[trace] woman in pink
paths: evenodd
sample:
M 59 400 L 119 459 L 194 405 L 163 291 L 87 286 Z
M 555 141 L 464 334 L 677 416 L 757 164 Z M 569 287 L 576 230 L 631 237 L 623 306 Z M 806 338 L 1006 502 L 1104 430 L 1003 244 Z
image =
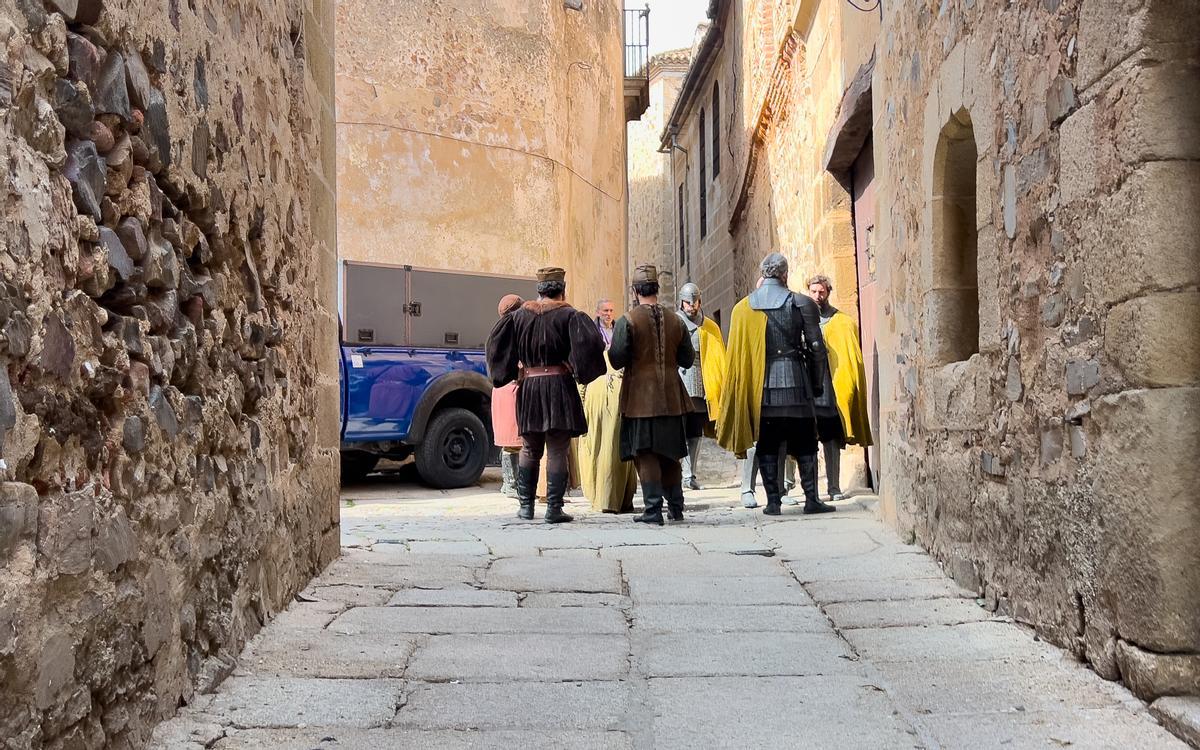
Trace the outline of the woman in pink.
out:
M 502 449 L 501 460 L 503 481 L 501 491 L 506 497 L 517 498 L 516 483 L 516 469 L 522 441 L 518 431 L 516 415 L 516 399 L 520 378 L 519 379 L 502 387 L 493 389 L 491 399 L 491 412 L 493 432 L 495 445 Z M 501 299 L 498 306 L 498 314 L 501 318 L 523 305 L 523 298 L 514 294 L 509 294 Z

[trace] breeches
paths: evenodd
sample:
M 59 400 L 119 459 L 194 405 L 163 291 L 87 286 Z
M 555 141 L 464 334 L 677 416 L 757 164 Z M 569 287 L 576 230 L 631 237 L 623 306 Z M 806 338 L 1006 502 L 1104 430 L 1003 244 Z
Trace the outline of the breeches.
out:
M 526 468 L 533 468 L 538 467 L 544 454 L 547 455 L 547 474 L 567 473 L 569 469 L 568 452 L 572 434 L 566 431 L 551 431 L 546 433 L 536 432 L 527 433 L 522 436 L 523 444 L 519 458 L 519 465 Z
M 778 453 L 782 445 L 786 444 L 787 453 L 796 458 L 803 456 L 815 456 L 817 452 L 817 435 L 815 419 L 804 417 L 767 417 L 762 419 L 756 448 L 760 456 L 766 454 L 770 455 Z

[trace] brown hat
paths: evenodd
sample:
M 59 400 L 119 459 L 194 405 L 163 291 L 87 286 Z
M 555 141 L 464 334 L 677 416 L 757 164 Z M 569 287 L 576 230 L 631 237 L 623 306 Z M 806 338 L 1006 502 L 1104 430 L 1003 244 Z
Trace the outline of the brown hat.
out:
M 545 267 L 537 270 L 536 277 L 538 282 L 557 281 L 565 281 L 565 270 L 559 267 Z
M 523 300 L 519 295 L 513 294 L 508 294 L 501 298 L 498 305 L 498 316 L 502 316 L 518 308 L 523 304 Z
M 633 283 L 652 282 L 658 282 L 658 274 L 656 266 L 652 264 L 643 264 L 635 267 L 632 277 Z

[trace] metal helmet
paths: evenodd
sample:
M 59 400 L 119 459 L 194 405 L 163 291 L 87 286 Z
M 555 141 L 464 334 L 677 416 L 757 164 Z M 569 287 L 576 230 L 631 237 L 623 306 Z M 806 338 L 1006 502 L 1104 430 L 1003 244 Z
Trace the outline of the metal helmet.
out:
M 690 282 L 683 285 L 680 289 L 678 295 L 680 301 L 684 301 L 694 303 L 701 298 L 701 292 L 699 288 L 696 284 Z

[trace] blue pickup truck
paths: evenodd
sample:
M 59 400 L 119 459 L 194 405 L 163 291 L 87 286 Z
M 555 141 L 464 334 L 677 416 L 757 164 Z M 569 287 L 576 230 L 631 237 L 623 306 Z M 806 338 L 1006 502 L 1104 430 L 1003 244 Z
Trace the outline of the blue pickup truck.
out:
M 458 488 L 476 483 L 486 465 L 497 456 L 492 440 L 490 410 L 491 386 L 487 376 L 483 345 L 496 319 L 496 302 L 508 292 L 529 296 L 535 283 L 527 278 L 429 270 L 345 261 L 342 265 L 341 384 L 341 456 L 343 481 L 357 481 L 372 472 L 381 459 L 404 460 L 412 457 L 422 481 L 436 488 Z

